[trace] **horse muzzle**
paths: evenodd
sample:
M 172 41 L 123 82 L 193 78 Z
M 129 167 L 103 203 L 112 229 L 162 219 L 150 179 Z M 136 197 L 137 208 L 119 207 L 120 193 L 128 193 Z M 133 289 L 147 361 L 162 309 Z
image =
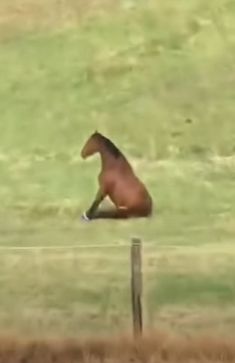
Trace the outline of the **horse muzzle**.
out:
M 87 158 L 87 154 L 82 150 L 80 154 L 82 158 L 82 159 L 86 159 Z

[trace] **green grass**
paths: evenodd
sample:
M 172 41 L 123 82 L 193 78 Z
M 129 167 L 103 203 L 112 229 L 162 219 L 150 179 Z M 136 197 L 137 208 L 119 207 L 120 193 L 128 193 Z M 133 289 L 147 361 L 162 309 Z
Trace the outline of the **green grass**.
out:
M 216 0 L 211 4 L 202 0 L 159 1 L 102 1 L 95 3 L 46 1 L 36 3 L 14 0 L 10 8 L 5 1 L 0 12 L 0 199 L 0 237 L 1 261 L 0 326 L 4 329 L 46 334 L 57 333 L 67 335 L 95 331 L 114 331 L 130 327 L 129 284 L 129 251 L 127 247 L 110 248 L 58 249 L 58 247 L 102 245 L 128 243 L 133 235 L 140 236 L 146 244 L 145 257 L 145 304 L 147 324 L 175 324 L 180 327 L 213 326 L 222 321 L 225 329 L 234 328 L 233 307 L 235 298 L 233 258 L 235 223 L 234 152 L 235 144 L 234 103 L 235 91 L 233 74 L 235 51 L 233 0 Z M 96 129 L 108 135 L 130 159 L 136 171 L 151 191 L 155 204 L 155 215 L 149 220 L 115 222 L 101 221 L 86 224 L 80 220 L 81 213 L 89 206 L 96 192 L 99 163 L 98 158 L 85 162 L 80 159 L 80 150 L 86 138 Z M 14 247 L 56 247 L 51 250 L 8 250 Z M 213 320 L 203 322 L 203 314 L 214 310 Z
M 152 158 L 167 157 L 172 153 L 177 153 L 185 157 L 190 155 L 214 153 L 229 155 L 233 153 L 234 145 L 234 130 L 232 101 L 234 97 L 233 80 L 231 76 L 234 62 L 233 16 L 229 10 L 230 2 L 224 0 L 212 6 L 202 1 L 190 1 L 190 5 L 184 0 L 176 7 L 168 1 L 160 5 L 151 0 L 146 6 L 142 3 L 134 8 L 117 10 L 114 15 L 105 13 L 83 22 L 80 26 L 51 31 L 42 30 L 28 34 L 23 33 L 2 42 L 0 55 L 1 73 L 5 74 L 0 86 L 1 135 L 1 145 L 8 150 L 13 148 L 27 152 L 39 148 L 45 151 L 70 152 L 79 149 L 88 133 L 97 127 L 114 138 L 133 156 Z M 190 125 L 184 121 L 189 118 L 193 121 Z
M 80 248 L 45 250 L 2 250 L 0 259 L 1 287 L 1 331 L 31 335 L 49 335 L 71 336 L 98 333 L 116 333 L 131 329 L 130 282 L 129 247 L 121 246 L 115 248 L 107 247 L 90 249 Z M 178 251 L 171 247 L 157 246 L 158 252 L 154 245 L 144 247 L 144 261 L 143 265 L 144 279 L 144 320 L 146 328 L 161 327 L 186 331 L 198 329 L 205 330 L 211 330 L 215 327 L 225 333 L 233 332 L 234 326 L 234 304 L 235 298 L 234 273 L 234 250 L 231 246 L 227 246 L 227 251 L 219 245 L 202 247 L 203 255 L 197 246 L 191 249 L 178 247 Z

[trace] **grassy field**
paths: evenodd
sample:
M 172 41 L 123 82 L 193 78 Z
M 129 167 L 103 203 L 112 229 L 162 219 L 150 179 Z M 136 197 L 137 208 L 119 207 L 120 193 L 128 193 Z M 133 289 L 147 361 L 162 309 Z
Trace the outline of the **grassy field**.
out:
M 213 4 L 202 0 L 158 1 L 125 0 L 115 1 L 51 1 L 12 0 L 10 5 L 6 0 L 0 4 L 0 183 L 0 278 L 1 282 L 0 303 L 0 328 L 6 331 L 30 334 L 58 334 L 62 336 L 109 331 L 117 332 L 130 329 L 129 282 L 129 250 L 127 245 L 132 236 L 140 236 L 144 242 L 145 320 L 147 327 L 160 326 L 185 330 L 210 329 L 229 332 L 234 330 L 235 276 L 234 262 L 235 202 L 235 148 L 234 97 L 235 25 L 234 4 L 232 0 L 214 0 Z M 82 211 L 88 207 L 96 191 L 99 162 L 97 158 L 85 162 L 80 159 L 80 150 L 86 139 L 95 128 L 109 136 L 129 158 L 139 176 L 145 181 L 155 201 L 155 214 L 150 220 L 117 222 L 99 221 L 86 224 L 79 219 Z M 41 251 L 38 247 L 51 247 Z

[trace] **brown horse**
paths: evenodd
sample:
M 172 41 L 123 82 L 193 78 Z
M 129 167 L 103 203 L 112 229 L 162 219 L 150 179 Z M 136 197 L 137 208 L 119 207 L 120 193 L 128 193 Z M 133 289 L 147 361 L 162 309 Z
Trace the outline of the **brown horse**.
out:
M 85 144 L 81 152 L 81 155 L 84 159 L 96 153 L 100 153 L 102 168 L 98 178 L 99 182 L 99 189 L 93 202 L 88 210 L 83 215 L 83 219 L 88 220 L 98 218 L 118 218 L 141 217 L 146 217 L 151 215 L 152 211 L 152 199 L 143 183 L 138 179 L 128 161 L 118 148 L 107 138 L 96 131 L 90 137 Z M 96 212 L 100 204 L 107 195 L 115 205 L 115 210 L 97 213 Z

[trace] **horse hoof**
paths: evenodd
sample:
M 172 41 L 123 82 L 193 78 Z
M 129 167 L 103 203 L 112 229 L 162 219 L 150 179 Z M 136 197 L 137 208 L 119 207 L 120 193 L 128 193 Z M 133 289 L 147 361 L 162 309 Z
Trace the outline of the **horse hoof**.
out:
M 90 221 L 90 220 L 85 212 L 82 214 L 82 215 L 81 219 L 86 221 Z

